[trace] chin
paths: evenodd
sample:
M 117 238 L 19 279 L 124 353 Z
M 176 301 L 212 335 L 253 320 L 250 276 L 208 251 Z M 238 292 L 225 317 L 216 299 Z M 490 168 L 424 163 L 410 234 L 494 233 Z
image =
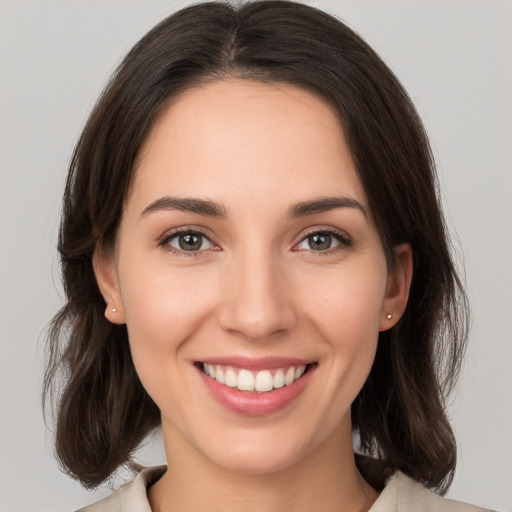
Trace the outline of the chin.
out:
M 294 466 L 301 458 L 303 454 L 292 451 L 276 450 L 272 448 L 264 450 L 255 450 L 252 446 L 248 449 L 236 450 L 213 455 L 211 460 L 218 466 L 232 473 L 251 475 L 269 475 L 284 471 Z
M 245 429 L 236 431 L 226 432 L 220 438 L 218 443 L 209 443 L 198 449 L 212 462 L 217 466 L 231 472 L 239 474 L 264 475 L 278 473 L 304 463 L 320 451 L 326 440 L 321 436 L 322 428 L 312 432 L 304 425 L 295 422 L 291 428 L 279 428 L 274 425 L 267 424 L 266 428 L 259 427 L 254 429 Z

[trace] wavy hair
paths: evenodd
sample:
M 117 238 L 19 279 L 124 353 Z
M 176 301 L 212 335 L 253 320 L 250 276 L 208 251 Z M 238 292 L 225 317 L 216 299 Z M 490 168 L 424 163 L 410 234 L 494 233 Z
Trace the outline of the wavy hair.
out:
M 46 343 L 48 355 L 42 400 L 54 399 L 56 424 L 56 454 L 65 471 L 88 487 L 98 486 L 122 465 L 129 463 L 134 450 L 160 422 L 159 410 L 140 384 L 131 359 L 126 327 L 110 324 L 104 317 L 105 305 L 93 273 L 92 256 L 96 247 L 109 248 L 114 243 L 138 150 L 159 112 L 182 92 L 201 83 L 229 78 L 298 85 L 322 97 L 338 114 L 390 266 L 393 262 L 393 247 L 408 241 L 413 250 L 414 272 L 407 309 L 397 326 L 380 334 L 376 358 L 369 377 L 352 406 L 353 428 L 359 433 L 361 453 L 373 456 L 370 482 L 379 487 L 388 472 L 397 469 L 441 493 L 450 485 L 456 462 L 456 443 L 445 410 L 447 396 L 456 381 L 466 340 L 468 312 L 466 297 L 455 269 L 440 204 L 435 167 L 427 136 L 416 110 L 397 78 L 361 37 L 335 17 L 297 2 L 265 0 L 239 4 L 212 2 L 190 6 L 166 18 L 141 39 L 124 58 L 93 109 L 73 153 L 64 194 L 58 248 L 60 254 L 66 303 L 51 322 Z

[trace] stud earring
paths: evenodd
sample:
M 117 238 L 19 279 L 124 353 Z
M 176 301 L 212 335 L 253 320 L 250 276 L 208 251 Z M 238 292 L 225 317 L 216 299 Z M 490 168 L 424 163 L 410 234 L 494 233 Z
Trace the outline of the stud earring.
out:
M 387 318 L 389 321 L 392 317 L 392 314 L 387 314 Z
M 116 308 L 112 308 L 112 310 L 111 310 L 114 314 L 115 312 L 116 314 L 117 310 Z

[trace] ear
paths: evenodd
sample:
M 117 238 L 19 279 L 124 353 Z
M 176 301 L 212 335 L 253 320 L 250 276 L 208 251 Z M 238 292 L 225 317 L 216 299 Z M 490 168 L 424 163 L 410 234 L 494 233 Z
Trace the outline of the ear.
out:
M 395 247 L 394 252 L 395 257 L 393 266 L 388 270 L 388 280 L 386 288 L 386 293 L 383 302 L 379 324 L 379 331 L 385 331 L 397 324 L 405 310 L 407 303 L 412 279 L 413 267 L 413 258 L 411 246 L 407 243 Z
M 97 246 L 94 251 L 92 260 L 94 273 L 101 293 L 106 303 L 105 316 L 109 321 L 115 324 L 125 324 L 124 308 L 122 303 L 118 277 L 113 251 L 103 248 Z

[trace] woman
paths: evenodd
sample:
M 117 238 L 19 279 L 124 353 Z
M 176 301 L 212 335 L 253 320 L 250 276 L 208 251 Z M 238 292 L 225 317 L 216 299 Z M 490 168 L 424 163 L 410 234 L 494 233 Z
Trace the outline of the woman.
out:
M 94 109 L 75 150 L 66 187 L 59 247 L 68 302 L 53 322 L 46 390 L 61 369 L 67 378 L 59 403 L 56 444 L 58 456 L 69 473 L 87 486 L 96 487 L 130 459 L 131 452 L 161 423 L 168 466 L 144 471 L 110 498 L 85 510 L 249 510 L 256 508 L 303 510 L 482 510 L 442 499 L 426 489 L 447 490 L 455 467 L 455 441 L 443 407 L 459 367 L 465 339 L 465 298 L 452 262 L 436 192 L 435 176 L 428 142 L 414 107 L 392 73 L 363 41 L 340 22 L 312 8 L 294 3 L 271 1 L 243 5 L 203 4 L 182 10 L 155 27 L 128 54 Z M 352 433 L 359 434 L 361 455 L 354 457 Z M 68 339 L 61 352 L 58 343 L 65 329 Z

